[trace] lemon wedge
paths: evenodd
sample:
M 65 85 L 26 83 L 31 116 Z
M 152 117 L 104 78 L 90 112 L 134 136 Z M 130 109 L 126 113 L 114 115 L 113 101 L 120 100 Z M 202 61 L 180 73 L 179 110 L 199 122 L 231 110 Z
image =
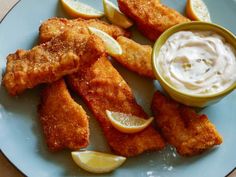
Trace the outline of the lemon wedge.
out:
M 119 43 L 112 37 L 106 33 L 98 29 L 92 27 L 88 27 L 91 33 L 92 33 L 96 35 L 102 39 L 104 43 L 106 51 L 109 55 L 114 56 L 118 56 L 122 54 L 122 49 Z
M 104 13 L 100 11 L 95 9 L 92 7 L 77 0 L 61 0 L 62 4 L 63 7 L 66 12 L 72 17 L 77 18 L 79 17 L 87 19 L 94 18 L 98 18 L 104 15 Z
M 87 171 L 93 173 L 106 173 L 112 171 L 117 168 L 125 162 L 126 158 L 127 157 L 120 156 L 104 153 L 92 151 L 75 151 L 71 153 L 73 159 L 78 166 Z
M 153 122 L 153 117 L 149 118 L 150 119 L 145 119 L 135 116 L 128 114 L 126 114 L 118 112 L 114 112 L 106 110 L 107 117 L 108 117 L 111 122 L 111 123 L 115 128 L 121 132 L 126 133 L 136 133 L 141 131 L 151 124 L 152 120 Z
M 112 23 L 123 28 L 128 28 L 132 26 L 133 24 L 134 23 L 130 20 L 121 12 L 120 11 L 117 6 L 108 0 L 103 0 L 103 3 L 105 15 L 111 23 Z
M 211 22 L 210 14 L 206 5 L 202 0 L 188 0 L 187 2 L 186 11 L 187 15 L 190 19 L 200 21 Z

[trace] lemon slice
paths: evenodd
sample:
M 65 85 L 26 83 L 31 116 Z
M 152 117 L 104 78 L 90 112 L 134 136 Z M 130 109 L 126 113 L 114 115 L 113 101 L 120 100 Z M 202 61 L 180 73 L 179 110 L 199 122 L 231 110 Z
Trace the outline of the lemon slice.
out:
M 106 110 L 107 117 L 108 117 L 111 122 L 111 123 L 115 128 L 124 133 L 136 133 L 141 131 L 144 129 L 148 126 L 149 126 L 152 121 L 153 121 L 153 117 L 149 118 L 150 119 L 145 119 L 135 116 L 128 114 L 126 114 L 118 112 L 114 112 Z
M 104 153 L 92 151 L 84 151 L 78 152 L 80 151 L 75 151 L 71 153 L 73 159 L 78 166 L 87 171 L 93 173 L 106 173 L 111 171 L 117 168 L 125 162 L 126 158 L 127 157 L 113 155 L 111 154 Z
M 64 9 L 71 17 L 78 18 L 78 17 L 85 18 L 85 19 L 96 18 L 100 17 L 104 15 L 104 13 L 98 10 L 97 10 L 90 6 L 86 4 L 82 3 L 77 0 L 61 0 L 62 4 L 62 5 Z
M 112 23 L 123 28 L 128 28 L 132 26 L 133 24 L 134 23 L 130 20 L 121 12 L 120 11 L 115 5 L 116 4 L 114 4 L 108 0 L 103 0 L 104 11 L 106 16 L 109 20 Z
M 106 52 L 112 56 L 118 56 L 122 54 L 122 49 L 118 42 L 116 40 L 106 33 L 98 29 L 92 27 L 88 27 L 91 33 L 92 33 L 96 35 L 102 39 L 104 43 L 106 51 L 108 51 Z
M 188 17 L 193 20 L 203 21 L 207 22 L 211 22 L 210 14 L 206 5 L 202 0 L 189 0 L 187 1 L 186 12 Z

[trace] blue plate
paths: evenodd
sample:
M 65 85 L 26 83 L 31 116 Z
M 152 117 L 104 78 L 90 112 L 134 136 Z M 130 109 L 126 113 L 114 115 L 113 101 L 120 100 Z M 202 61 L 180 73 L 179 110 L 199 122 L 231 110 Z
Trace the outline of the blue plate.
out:
M 65 151 L 57 153 L 50 153 L 47 149 L 38 120 L 37 110 L 37 106 L 39 102 L 39 88 L 28 91 L 18 97 L 10 97 L 2 86 L 0 86 L 0 146 L 2 151 L 15 166 L 28 176 L 52 177 L 63 176 L 96 176 L 82 170 L 73 162 L 69 151 Z M 227 175 L 236 165 L 236 97 L 236 92 L 234 92 L 218 103 L 209 107 L 205 108 L 202 112 L 207 114 L 224 138 L 224 143 L 219 147 L 206 152 L 199 156 L 191 158 L 185 158 L 178 156 L 172 148 L 168 146 L 165 150 L 158 152 L 146 153 L 137 157 L 129 158 L 125 164 L 120 168 L 113 172 L 102 176 L 111 176 L 162 177 L 190 177 L 221 177 Z M 18 48 L 29 49 L 37 43 L 38 33 L 38 28 L 41 22 L 53 16 L 66 17 L 58 0 L 21 0 L 11 11 L 2 22 L 0 25 L 0 59 L 1 67 L 0 71 L 4 71 L 7 54 L 15 52 Z M 138 101 L 150 115 L 150 104 L 154 91 L 160 88 L 159 84 L 155 81 L 140 77 L 133 73 L 128 71 L 115 62 L 112 62 L 121 74 L 128 82 L 132 88 Z M 236 0 L 205 0 L 210 12 L 213 22 L 220 24 L 227 28 L 236 34 Z M 91 133 L 89 149 L 107 152 L 110 152 L 100 128 L 98 124 L 84 104 L 77 97 L 77 101 L 83 105 L 91 117 L 90 121 Z M 164 3 L 178 10 L 183 12 L 186 2 L 185 0 L 165 0 Z M 83 1 L 97 8 L 102 10 L 102 4 L 101 0 L 85 0 Z M 149 43 L 146 39 L 133 29 L 134 35 L 134 39 L 142 43 Z

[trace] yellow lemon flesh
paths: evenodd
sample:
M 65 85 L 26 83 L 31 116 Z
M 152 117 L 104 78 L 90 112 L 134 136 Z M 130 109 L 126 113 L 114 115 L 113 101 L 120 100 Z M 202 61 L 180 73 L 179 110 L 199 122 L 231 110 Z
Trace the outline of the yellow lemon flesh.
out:
M 136 133 L 141 131 L 151 124 L 152 120 L 153 122 L 153 117 L 149 118 L 150 119 L 145 119 L 135 116 L 128 114 L 126 114 L 118 112 L 114 112 L 106 110 L 107 117 L 108 117 L 111 122 L 111 123 L 113 126 L 114 127 L 121 132 L 126 133 Z
M 118 42 L 116 40 L 106 33 L 98 29 L 92 27 L 88 27 L 91 33 L 95 34 L 96 35 L 102 39 L 104 43 L 106 51 L 109 55 L 114 56 L 118 56 L 122 54 L 122 49 Z
M 97 10 L 90 6 L 86 4 L 82 3 L 77 0 L 61 0 L 62 4 L 62 5 L 64 9 L 68 14 L 70 16 L 74 18 L 78 18 L 79 17 L 87 19 L 94 18 L 98 18 L 104 15 L 104 13 L 98 10 Z
M 75 151 L 71 153 L 73 159 L 78 166 L 87 171 L 93 173 L 107 173 L 117 168 L 125 162 L 126 158 L 127 157 L 120 156 L 104 153 L 92 151 Z
M 211 22 L 210 14 L 206 5 L 202 0 L 188 0 L 187 2 L 186 11 L 187 15 L 190 19 L 200 21 Z
M 134 23 L 130 20 L 121 12 L 120 11 L 115 5 L 116 4 L 114 4 L 108 0 L 103 0 L 103 3 L 105 15 L 109 20 L 112 23 L 123 28 L 128 28 L 132 26 L 133 24 Z

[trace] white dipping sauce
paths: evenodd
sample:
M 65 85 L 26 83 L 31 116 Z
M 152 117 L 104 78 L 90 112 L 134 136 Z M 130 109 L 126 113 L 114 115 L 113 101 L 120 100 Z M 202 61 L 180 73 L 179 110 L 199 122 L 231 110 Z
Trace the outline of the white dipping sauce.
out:
M 220 92 L 229 87 L 236 81 L 236 56 L 235 49 L 228 43 L 227 43 L 223 37 L 214 32 L 208 31 L 181 31 L 170 36 L 161 48 L 158 55 L 157 60 L 158 71 L 165 80 L 173 86 L 182 92 L 189 94 L 195 94 L 199 95 L 208 94 L 212 94 Z

